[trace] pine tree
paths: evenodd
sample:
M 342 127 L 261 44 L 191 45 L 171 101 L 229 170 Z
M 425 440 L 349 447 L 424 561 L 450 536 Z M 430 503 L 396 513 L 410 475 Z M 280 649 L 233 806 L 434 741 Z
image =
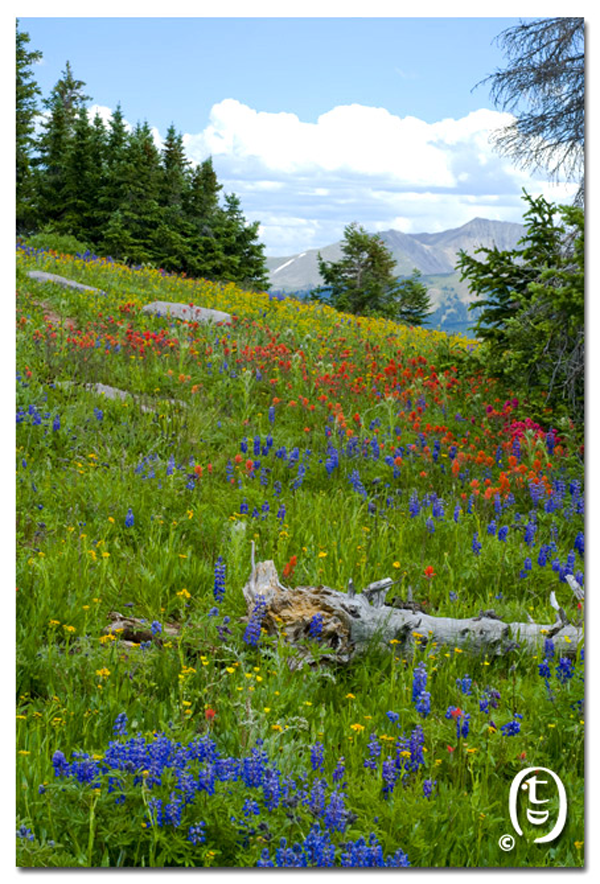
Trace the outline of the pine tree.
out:
M 119 209 L 123 202 L 126 190 L 126 166 L 129 138 L 120 104 L 119 103 L 112 114 L 109 122 L 105 153 L 105 177 L 100 199 L 102 214 L 108 224 L 113 213 Z
M 161 155 L 161 161 L 163 172 L 163 179 L 161 187 L 161 204 L 170 207 L 181 208 L 186 184 L 189 161 L 186 157 L 183 145 L 183 139 L 181 133 L 177 133 L 172 123 L 168 128 Z
M 31 164 L 31 155 L 35 143 L 34 134 L 35 126 L 34 121 L 37 111 L 37 96 L 42 93 L 34 78 L 30 67 L 42 59 L 42 54 L 39 50 L 30 51 L 26 48 L 31 39 L 27 33 L 19 31 L 19 23 L 17 19 L 16 46 L 16 221 L 17 231 L 22 231 L 31 227 L 34 222 L 34 213 L 32 204 L 33 194 L 33 178 Z
M 48 113 L 38 145 L 38 155 L 34 161 L 38 171 L 37 182 L 37 209 L 42 224 L 64 229 L 63 221 L 66 213 L 67 187 L 67 161 L 75 129 L 78 113 L 91 98 L 82 92 L 85 82 L 75 79 L 68 60 L 61 78 L 52 89 L 49 97 L 42 102 Z
M 93 214 L 98 194 L 94 192 L 94 184 L 96 173 L 92 151 L 92 129 L 86 109 L 82 107 L 78 110 L 64 165 L 63 214 L 57 226 L 58 232 L 69 233 L 84 241 L 88 240 L 93 232 Z
M 221 271 L 222 278 L 257 288 L 268 288 L 268 275 L 264 255 L 264 245 L 258 239 L 259 222 L 248 223 L 243 215 L 239 198 L 234 194 L 227 194 L 225 198 L 225 206 L 221 222 L 217 227 L 218 236 L 222 238 L 225 264 Z
M 160 260 L 160 243 L 156 242 L 156 232 L 160 225 L 161 215 L 159 203 L 160 197 L 161 173 L 160 154 L 154 142 L 149 125 L 145 122 L 137 125 L 130 137 L 124 154 L 122 168 L 122 193 L 118 208 L 114 210 L 108 222 L 108 229 L 103 238 L 103 244 L 107 249 L 109 242 L 113 258 L 126 258 L 137 263 L 144 263 Z M 126 232 L 122 243 L 118 242 L 117 231 Z M 114 213 L 118 211 L 118 216 L 113 220 Z
M 432 311 L 432 306 L 427 288 L 421 281 L 421 272 L 415 269 L 411 277 L 399 281 L 396 295 L 398 307 L 395 317 L 397 321 L 410 326 L 422 326 L 426 321 L 428 316 Z
M 359 315 L 379 315 L 394 319 L 399 313 L 398 297 L 399 286 L 395 270 L 395 259 L 379 237 L 368 233 L 362 226 L 352 223 L 345 228 L 342 246 L 343 258 L 337 262 L 325 262 L 318 253 L 319 272 L 325 284 L 312 292 L 313 299 L 326 300 L 339 310 Z

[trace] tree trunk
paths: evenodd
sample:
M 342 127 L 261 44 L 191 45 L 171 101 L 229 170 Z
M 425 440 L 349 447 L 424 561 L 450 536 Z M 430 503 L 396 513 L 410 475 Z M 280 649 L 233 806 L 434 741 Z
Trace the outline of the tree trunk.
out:
M 243 591 L 250 617 L 260 596 L 266 603 L 260 624 L 270 633 L 280 630 L 289 643 L 297 647 L 299 653 L 297 666 L 312 656 L 307 647 L 311 622 L 317 614 L 323 622 L 318 646 L 331 652 L 325 657 L 345 664 L 375 641 L 388 649 L 410 654 L 415 643 L 448 645 L 474 654 L 501 655 L 515 648 L 522 648 L 532 653 L 542 653 L 545 638 L 552 638 L 558 655 L 574 655 L 583 636 L 583 627 L 571 625 L 551 592 L 551 602 L 557 611 L 557 620 L 554 624 L 540 625 L 533 623 L 506 623 L 496 617 L 492 610 L 468 619 L 456 619 L 429 615 L 418 610 L 418 606 L 409 601 L 404 608 L 385 604 L 385 596 L 393 581 L 386 579 L 372 585 L 359 594 L 355 594 L 351 583 L 348 594 L 325 586 L 288 589 L 281 584 L 273 561 L 264 561 L 255 566 Z

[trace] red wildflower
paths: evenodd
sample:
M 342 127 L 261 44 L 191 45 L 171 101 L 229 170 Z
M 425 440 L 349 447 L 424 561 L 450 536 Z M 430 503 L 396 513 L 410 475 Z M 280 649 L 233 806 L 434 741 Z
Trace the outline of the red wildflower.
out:
M 205 711 L 205 716 L 207 721 L 212 721 L 217 713 L 211 708 L 207 708 Z
M 436 574 L 433 566 L 427 566 L 424 570 L 424 576 L 428 579 L 430 579 L 437 575 Z
M 284 567 L 283 572 L 283 576 L 286 578 L 290 577 L 293 575 L 295 568 L 297 564 L 297 556 L 293 555 L 290 559 L 288 563 Z

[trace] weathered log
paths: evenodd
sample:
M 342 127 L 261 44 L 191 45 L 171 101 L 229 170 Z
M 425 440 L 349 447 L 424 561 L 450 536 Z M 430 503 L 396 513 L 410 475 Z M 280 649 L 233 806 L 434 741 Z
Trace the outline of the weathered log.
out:
M 250 617 L 259 598 L 264 599 L 265 605 L 262 615 L 262 626 L 270 633 L 280 631 L 299 652 L 298 666 L 311 655 L 306 648 L 314 615 L 320 615 L 322 630 L 319 637 L 320 646 L 329 650 L 328 659 L 346 663 L 374 642 L 407 655 L 417 643 L 446 645 L 476 654 L 501 655 L 520 647 L 532 653 L 543 652 L 544 639 L 552 638 L 560 655 L 574 655 L 583 636 L 583 629 L 569 623 L 561 608 L 556 623 L 543 625 L 530 622 L 505 623 L 492 611 L 480 611 L 476 617 L 461 619 L 433 616 L 414 609 L 414 604 L 401 609 L 385 603 L 385 597 L 392 580 L 379 581 L 357 595 L 350 581 L 348 594 L 324 586 L 300 586 L 290 590 L 281 584 L 273 561 L 264 561 L 254 565 L 243 591 Z

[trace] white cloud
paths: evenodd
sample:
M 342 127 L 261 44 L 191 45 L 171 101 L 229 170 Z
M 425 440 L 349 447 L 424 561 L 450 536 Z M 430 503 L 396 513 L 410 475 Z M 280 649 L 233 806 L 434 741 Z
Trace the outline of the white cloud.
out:
M 247 219 L 261 221 L 260 234 L 269 254 L 283 256 L 326 245 L 341 238 L 345 226 L 354 220 L 374 232 L 394 228 L 408 232 L 437 231 L 462 225 L 477 215 L 497 220 L 521 221 L 523 212 L 522 187 L 532 194 L 549 193 L 549 185 L 514 167 L 491 148 L 490 132 L 511 122 L 511 115 L 483 108 L 458 119 L 447 118 L 430 124 L 413 116 L 401 118 L 380 107 L 368 107 L 356 104 L 335 107 L 311 123 L 301 121 L 296 114 L 258 111 L 230 97 L 213 106 L 207 126 L 200 132 L 183 136 L 186 153 L 196 163 L 211 155 L 224 191 L 238 193 Z M 553 191 L 562 198 L 574 189 L 564 186 Z

